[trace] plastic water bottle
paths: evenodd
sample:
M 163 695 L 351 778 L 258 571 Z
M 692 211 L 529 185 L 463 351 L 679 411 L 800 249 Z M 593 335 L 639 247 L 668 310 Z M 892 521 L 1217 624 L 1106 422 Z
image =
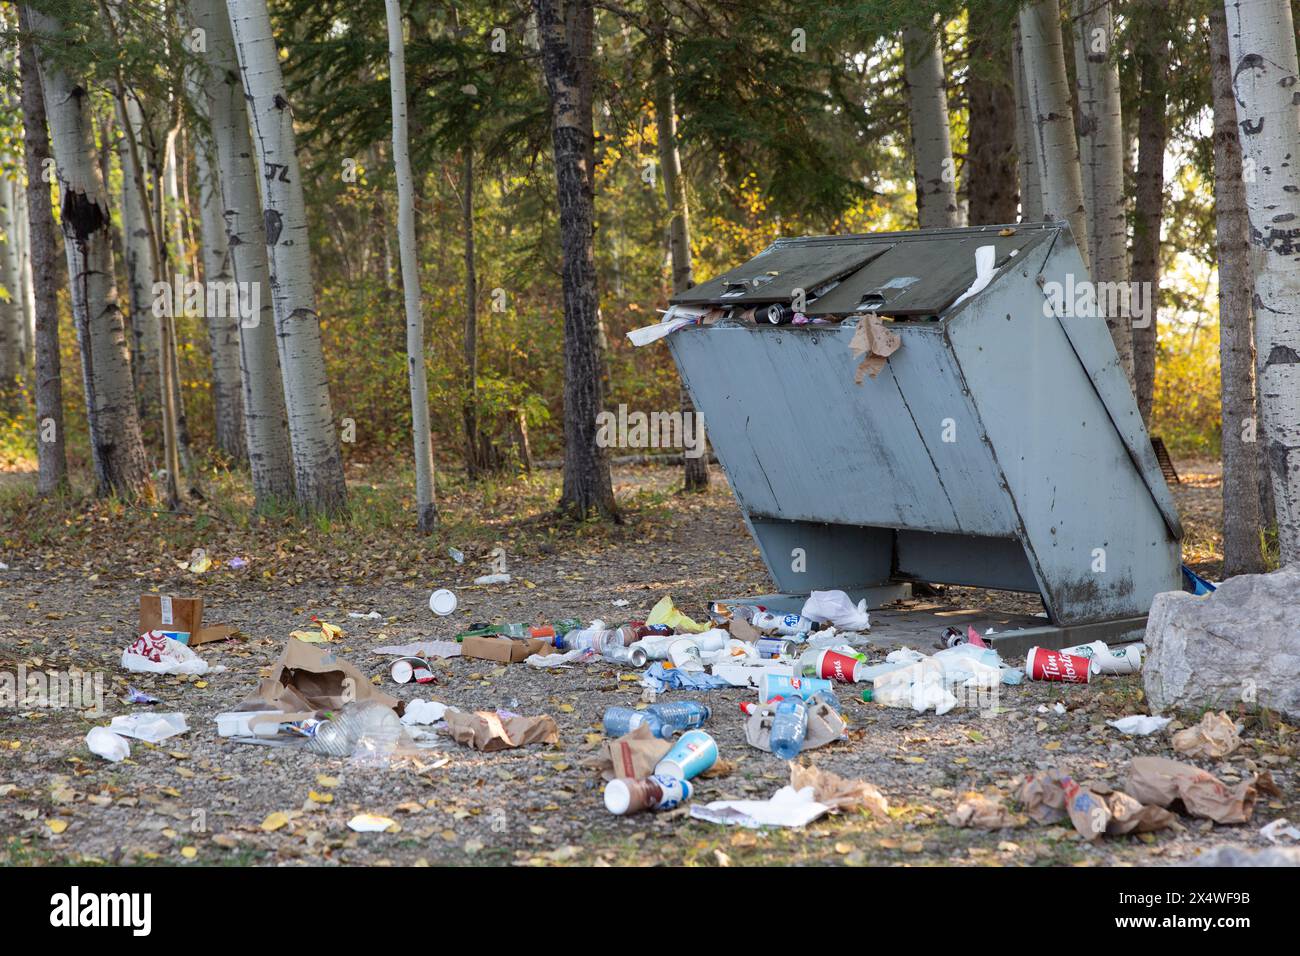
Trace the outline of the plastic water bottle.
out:
M 812 696 L 809 703 L 818 704 L 825 704 L 838 714 L 842 716 L 843 712 L 842 707 L 835 694 L 827 691 L 822 691 Z
M 639 711 L 623 707 L 611 707 L 606 710 L 603 720 L 604 731 L 607 737 L 614 738 L 621 737 L 642 725 L 648 726 L 654 736 L 664 739 L 670 739 L 674 731 L 658 715 L 649 710 Z
M 777 706 L 772 725 L 769 744 L 773 754 L 784 760 L 791 760 L 798 756 L 803 747 L 807 732 L 808 722 L 807 706 L 801 698 L 784 699 Z
M 663 723 L 667 725 L 674 731 L 683 731 L 700 728 L 711 715 L 710 708 L 705 704 L 695 701 L 672 701 L 650 705 L 647 710 L 657 715 Z
M 598 654 L 603 653 L 606 648 L 623 646 L 620 633 L 615 630 L 590 628 L 579 630 L 574 630 L 567 633 L 562 640 L 562 645 L 557 643 L 557 649 L 565 651 L 577 649 L 592 650 Z

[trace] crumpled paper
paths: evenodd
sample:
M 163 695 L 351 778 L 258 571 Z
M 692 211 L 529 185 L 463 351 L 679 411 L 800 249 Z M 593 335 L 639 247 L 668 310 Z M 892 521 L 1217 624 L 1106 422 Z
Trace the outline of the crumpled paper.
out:
M 1226 712 L 1206 712 L 1199 724 L 1179 731 L 1174 734 L 1171 741 L 1173 749 L 1183 756 L 1194 758 L 1221 758 L 1235 751 L 1241 742 L 1234 723 Z
M 1126 734 L 1140 736 L 1144 736 L 1161 730 L 1172 722 L 1172 718 L 1142 715 L 1134 715 L 1107 721 L 1107 724 Z
M 860 779 L 850 780 L 833 773 L 799 761 L 791 762 L 791 787 L 798 791 L 811 786 L 815 801 L 837 810 L 862 808 L 880 817 L 887 817 L 889 811 L 887 799 L 875 786 Z
M 808 728 L 802 751 L 816 749 L 842 738 L 846 727 L 845 720 L 827 704 L 815 704 L 808 702 Z M 751 746 L 770 753 L 770 737 L 773 717 L 776 711 L 776 704 L 766 704 L 757 708 L 746 720 L 744 729 L 747 741 Z
M 993 830 L 1023 826 L 1028 822 L 1026 815 L 1014 813 L 997 800 L 992 799 L 982 794 L 971 792 L 964 795 L 954 810 L 947 815 L 947 822 L 954 827 Z
M 673 746 L 672 741 L 657 739 L 643 723 L 621 738 L 603 741 L 599 750 L 591 762 L 591 769 L 596 770 L 604 780 L 611 780 L 617 778 L 643 778 L 653 773 L 656 765 Z
M 756 828 L 766 826 L 779 826 L 791 828 L 800 828 L 830 812 L 831 807 L 815 801 L 813 787 L 809 786 L 797 791 L 792 786 L 783 786 L 768 800 L 715 801 L 703 806 L 695 804 L 690 807 L 690 817 L 715 823 Z
M 1077 831 L 1090 840 L 1098 839 L 1103 833 L 1112 835 L 1159 830 L 1172 824 L 1176 818 L 1161 805 L 1138 794 L 1115 790 L 1104 784 L 1092 781 L 1080 785 L 1080 789 L 1090 800 L 1090 812 L 1070 814 L 1067 809 L 1066 785 L 1070 778 L 1057 770 L 1042 775 L 1025 777 L 1017 796 L 1026 814 L 1038 824 L 1053 824 L 1071 818 Z
M 887 358 L 901 346 L 901 338 L 895 333 L 886 329 L 880 317 L 874 313 L 869 313 L 860 320 L 849 346 L 852 353 L 863 355 L 863 359 L 857 368 L 855 374 L 855 384 L 861 385 L 865 374 L 874 379 L 886 363 Z
M 445 715 L 450 736 L 457 742 L 483 752 L 492 752 L 524 746 L 535 743 L 552 744 L 558 742 L 558 728 L 550 716 L 525 717 L 504 712 L 477 711 L 472 713 L 448 710 Z
M 1132 761 L 1125 791 L 1142 803 L 1166 807 L 1179 800 L 1189 816 L 1212 819 L 1215 823 L 1230 824 L 1247 822 L 1252 816 L 1259 787 L 1272 787 L 1271 779 L 1255 778 L 1230 788 L 1207 771 L 1166 758 L 1154 757 L 1136 757 Z

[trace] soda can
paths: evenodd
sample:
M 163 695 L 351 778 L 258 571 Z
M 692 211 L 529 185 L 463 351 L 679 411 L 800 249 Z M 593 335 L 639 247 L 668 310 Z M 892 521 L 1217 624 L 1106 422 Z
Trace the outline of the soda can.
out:
M 1025 673 L 1030 680 L 1075 683 L 1088 683 L 1095 665 L 1091 659 L 1084 657 L 1078 657 L 1058 651 L 1035 646 L 1028 651 L 1025 668 Z
M 630 647 L 613 645 L 603 649 L 600 656 L 607 661 L 625 664 L 638 668 L 644 666 L 647 662 L 648 658 L 644 649 L 639 647 Z
M 755 642 L 755 647 L 761 657 L 768 658 L 774 658 L 793 654 L 793 643 L 777 638 L 761 638 Z

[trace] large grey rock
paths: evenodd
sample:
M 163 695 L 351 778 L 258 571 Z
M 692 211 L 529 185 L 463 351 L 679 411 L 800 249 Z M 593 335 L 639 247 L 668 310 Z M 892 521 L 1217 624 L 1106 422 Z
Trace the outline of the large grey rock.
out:
M 1190 865 L 1195 866 L 1221 867 L 1300 867 L 1300 848 L 1273 847 L 1255 850 L 1231 845 L 1221 845 L 1212 848 L 1193 859 Z
M 1230 708 L 1241 702 L 1278 711 L 1292 718 L 1300 717 L 1300 565 L 1294 564 L 1269 574 L 1239 576 L 1226 580 L 1211 594 L 1198 597 L 1182 591 L 1156 594 L 1149 615 L 1145 640 L 1149 650 L 1142 668 L 1146 692 L 1152 708 Z

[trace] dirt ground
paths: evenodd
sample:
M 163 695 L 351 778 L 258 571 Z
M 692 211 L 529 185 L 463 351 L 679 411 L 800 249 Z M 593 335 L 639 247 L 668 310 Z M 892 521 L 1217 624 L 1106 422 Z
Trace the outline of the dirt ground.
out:
M 888 820 L 856 812 L 825 818 L 799 831 L 752 831 L 691 820 L 683 810 L 618 818 L 603 810 L 600 780 L 582 765 L 599 745 L 601 714 L 611 704 L 635 706 L 643 691 L 627 671 L 599 663 L 551 673 L 466 659 L 449 660 L 432 686 L 394 685 L 373 646 L 449 637 L 471 621 L 538 621 L 570 616 L 618 621 L 642 617 L 664 593 L 698 616 L 710 598 L 766 592 L 767 578 L 719 471 L 707 496 L 672 495 L 675 469 L 642 467 L 615 474 L 628 521 L 617 528 L 560 525 L 545 513 L 559 476 L 539 474 L 524 485 L 451 490 L 441 501 L 446 528 L 432 541 L 418 541 L 405 527 L 404 505 L 361 470 L 349 474 L 360 517 L 350 526 L 274 521 L 250 527 L 218 486 L 195 515 L 152 514 L 101 503 L 67 511 L 33 501 L 23 476 L 9 475 L 0 491 L 0 671 L 74 669 L 103 676 L 104 713 L 0 708 L 0 863 L 371 864 L 643 864 L 738 865 L 750 863 L 1155 865 L 1184 862 L 1214 845 L 1264 846 L 1257 828 L 1282 815 L 1297 821 L 1294 730 L 1267 716 L 1244 715 L 1243 747 L 1226 759 L 1200 764 L 1231 783 L 1268 768 L 1285 796 L 1261 798 L 1252 824 L 1227 828 L 1184 817 L 1174 830 L 1085 843 L 1068 827 L 1029 826 L 990 832 L 952 828 L 944 819 L 965 790 L 1008 795 L 1022 774 L 1056 768 L 1121 786 L 1133 755 L 1173 755 L 1166 734 L 1131 739 L 1104 724 L 1111 717 L 1145 712 L 1140 677 L 1104 678 L 1085 686 L 1033 684 L 1004 688 L 996 716 L 957 709 L 941 717 L 865 704 L 844 690 L 849 737 L 810 754 L 816 766 L 879 786 L 891 805 Z M 217 737 L 212 717 L 239 702 L 275 662 L 290 631 L 308 626 L 313 615 L 346 629 L 335 650 L 398 697 L 433 699 L 465 709 L 503 708 L 526 715 L 551 714 L 560 727 L 560 744 L 484 755 L 447 741 L 418 761 L 376 770 L 295 750 L 234 744 Z M 135 628 L 139 593 L 150 590 L 205 597 L 208 621 L 235 624 L 241 637 L 200 647 L 201 657 L 226 669 L 197 680 L 124 673 L 118 661 Z M 789 779 L 784 763 L 745 744 L 738 704 L 753 693 L 730 689 L 691 695 L 714 708 L 709 724 L 731 773 L 697 781 L 696 801 L 768 797 Z M 154 748 L 134 741 L 130 760 L 113 765 L 91 754 L 83 741 L 88 729 L 139 707 L 120 702 L 128 683 L 163 699 L 158 709 L 185 712 L 192 730 Z M 1219 484 L 1212 466 L 1184 463 L 1186 482 L 1175 490 L 1188 525 L 1188 563 L 1214 575 Z M 474 587 L 496 545 L 506 548 L 511 585 Z M 462 605 L 453 618 L 437 619 L 426 608 L 431 588 L 455 587 Z M 345 826 L 360 811 L 391 816 L 399 831 L 358 835 Z M 948 589 L 946 601 L 1007 607 L 1006 596 Z M 203 575 L 176 568 L 197 547 L 215 564 Z M 449 544 L 467 553 L 462 566 L 446 555 Z M 383 620 L 352 620 L 347 613 L 373 611 Z

